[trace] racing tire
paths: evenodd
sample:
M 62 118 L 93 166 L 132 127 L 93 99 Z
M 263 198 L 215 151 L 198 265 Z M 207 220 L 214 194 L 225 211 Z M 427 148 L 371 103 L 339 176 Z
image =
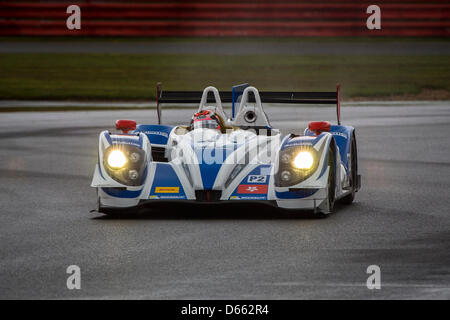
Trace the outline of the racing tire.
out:
M 356 139 L 354 133 L 352 134 L 351 143 L 351 149 L 350 153 L 351 165 L 350 171 L 351 169 L 350 181 L 351 189 L 351 193 L 341 199 L 340 202 L 346 205 L 350 205 L 354 200 L 356 195 L 358 174 L 357 152 Z

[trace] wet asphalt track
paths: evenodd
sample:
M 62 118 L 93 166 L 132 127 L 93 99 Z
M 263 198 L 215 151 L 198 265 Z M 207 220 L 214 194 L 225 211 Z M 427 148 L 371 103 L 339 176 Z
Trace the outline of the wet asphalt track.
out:
M 362 187 L 353 206 L 338 206 L 335 214 L 321 221 L 305 217 L 287 218 L 270 209 L 254 208 L 212 209 L 202 213 L 171 208 L 159 208 L 139 218 L 113 219 L 88 211 L 95 207 L 95 192 L 89 186 L 96 158 L 97 135 L 104 128 L 111 128 L 114 120 L 120 118 L 135 118 L 142 122 L 154 121 L 154 111 L 19 113 L 0 113 L 0 298 L 153 298 L 157 299 L 188 298 L 246 299 L 351 298 L 377 299 L 400 298 L 450 298 L 450 103 L 425 103 L 411 107 L 346 107 L 342 110 L 344 123 L 356 126 L 362 178 Z M 304 127 L 307 120 L 333 119 L 333 108 L 289 108 L 266 108 L 273 125 L 287 131 Z M 66 267 L 73 264 L 80 266 L 82 274 L 82 290 L 66 290 Z M 366 268 L 373 263 L 381 267 L 382 290 L 366 289 Z M 188 121 L 193 110 L 165 110 L 164 120 L 174 125 L 179 119 Z

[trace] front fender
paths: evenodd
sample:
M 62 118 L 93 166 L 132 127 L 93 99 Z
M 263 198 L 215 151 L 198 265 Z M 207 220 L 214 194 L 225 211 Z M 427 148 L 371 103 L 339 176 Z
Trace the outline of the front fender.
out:
M 333 135 L 327 132 L 324 132 L 317 136 L 296 136 L 292 135 L 284 140 L 280 148 L 280 152 L 286 148 L 297 147 L 312 147 L 317 153 L 317 160 L 318 162 L 316 170 L 306 179 L 296 184 L 285 187 L 275 187 L 275 190 L 279 192 L 286 192 L 290 189 L 320 189 L 326 187 L 328 178 L 328 154 L 331 146 L 338 156 L 335 159 L 335 168 L 337 168 L 336 164 L 339 163 L 339 152 Z M 278 156 L 276 160 L 275 169 L 275 174 L 280 174 L 279 170 L 280 166 L 280 157 Z

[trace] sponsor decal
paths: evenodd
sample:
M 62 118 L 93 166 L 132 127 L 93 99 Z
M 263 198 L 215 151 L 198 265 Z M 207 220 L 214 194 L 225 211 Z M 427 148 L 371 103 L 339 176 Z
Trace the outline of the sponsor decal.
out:
M 140 143 L 139 138 L 135 139 L 131 138 L 114 137 L 112 138 L 113 144 L 124 144 L 133 145 L 139 147 L 140 147 Z
M 179 193 L 179 187 L 156 187 L 155 189 L 155 193 Z
M 241 195 L 240 200 L 267 200 L 265 196 L 242 196 Z
M 247 181 L 249 183 L 266 183 L 267 177 L 266 175 L 249 175 Z
M 254 196 L 248 195 L 244 195 L 240 196 L 232 196 L 231 195 L 230 200 L 267 200 L 266 196 L 264 195 L 259 195 L 261 196 L 255 195 Z
M 163 199 L 186 199 L 186 197 L 185 196 L 167 195 L 162 195 L 158 198 Z
M 332 135 L 340 136 L 344 138 L 347 138 L 347 135 L 345 133 L 337 132 L 331 132 Z
M 289 142 L 285 144 L 285 147 L 298 146 L 311 146 L 311 143 L 307 141 L 296 141 L 292 142 Z M 315 138 L 314 138 L 310 140 L 315 140 Z M 306 138 L 304 137 L 303 137 L 301 138 Z
M 238 188 L 237 193 L 242 194 L 263 194 L 267 193 L 268 189 L 268 186 L 266 185 L 239 185 Z
M 154 135 L 164 136 L 163 137 L 167 138 L 169 137 L 168 133 L 160 131 L 146 131 L 143 133 L 147 134 Z
M 160 197 L 156 195 L 151 195 L 150 194 L 149 199 L 160 199 Z

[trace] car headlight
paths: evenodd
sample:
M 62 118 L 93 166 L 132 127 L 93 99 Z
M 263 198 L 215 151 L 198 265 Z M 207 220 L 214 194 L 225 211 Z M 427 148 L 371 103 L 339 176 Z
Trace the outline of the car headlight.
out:
M 126 165 L 127 161 L 127 159 L 125 155 L 122 151 L 118 150 L 114 150 L 110 152 L 107 159 L 108 165 L 113 169 L 118 169 L 122 168 Z
M 314 158 L 310 151 L 300 151 L 296 156 L 293 162 L 294 167 L 298 169 L 303 169 L 307 170 L 312 168 L 314 162 Z
M 141 149 L 132 145 L 119 144 L 121 145 L 113 145 L 106 149 L 104 155 L 104 165 L 109 176 L 116 181 L 122 184 L 130 186 L 141 186 L 145 177 L 146 162 L 145 161 L 145 152 Z
M 279 167 L 278 172 L 275 177 L 275 185 L 278 187 L 287 187 L 295 185 L 309 178 L 316 170 L 318 166 L 319 159 L 317 151 L 311 145 L 304 145 L 300 146 L 294 146 L 286 148 L 280 151 L 279 158 Z

